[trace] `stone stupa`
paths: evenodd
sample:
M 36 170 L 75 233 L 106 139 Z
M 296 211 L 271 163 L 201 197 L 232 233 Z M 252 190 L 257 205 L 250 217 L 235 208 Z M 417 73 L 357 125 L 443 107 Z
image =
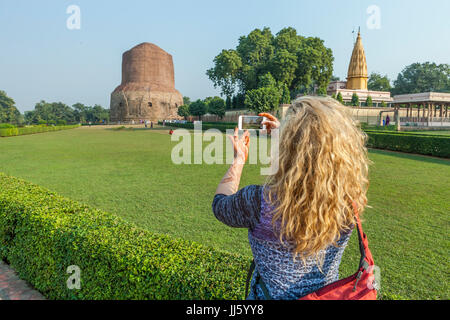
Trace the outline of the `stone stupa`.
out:
M 172 56 L 154 44 L 148 43 L 142 43 L 125 52 L 122 59 L 122 83 L 112 92 L 111 97 L 110 109 L 112 122 L 133 122 L 137 123 L 147 120 L 153 121 L 175 119 L 181 118 L 177 115 L 178 107 L 183 104 L 183 98 L 180 92 L 175 89 L 174 69 Z

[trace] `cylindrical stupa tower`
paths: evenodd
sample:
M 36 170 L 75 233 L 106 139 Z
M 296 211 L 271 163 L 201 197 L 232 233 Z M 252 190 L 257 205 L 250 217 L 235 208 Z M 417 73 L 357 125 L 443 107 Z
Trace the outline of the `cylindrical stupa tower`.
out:
M 176 119 L 180 118 L 177 114 L 178 107 L 183 104 L 183 98 L 180 92 L 175 89 L 174 70 L 172 56 L 154 44 L 148 43 L 141 43 L 123 54 L 122 63 L 122 83 L 112 92 L 111 97 L 110 109 L 112 122 L 126 122 L 146 120 L 156 121 L 167 119 Z

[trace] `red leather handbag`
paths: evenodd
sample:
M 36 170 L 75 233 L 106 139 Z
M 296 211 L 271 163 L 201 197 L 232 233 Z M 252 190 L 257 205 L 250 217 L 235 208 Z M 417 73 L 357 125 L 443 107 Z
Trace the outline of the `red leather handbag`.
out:
M 364 233 L 357 209 L 355 204 L 353 202 L 353 207 L 357 221 L 357 228 L 361 257 L 358 270 L 355 274 L 327 285 L 309 294 L 298 299 L 299 300 L 376 300 L 377 294 L 377 284 L 375 283 L 374 268 L 374 261 L 368 246 L 368 242 L 367 237 Z M 266 299 L 271 299 L 267 289 L 258 272 L 256 275 L 256 281 L 260 286 L 264 294 Z M 254 262 L 252 262 L 247 279 L 246 292 L 246 298 L 247 296 L 249 281 L 255 267 Z

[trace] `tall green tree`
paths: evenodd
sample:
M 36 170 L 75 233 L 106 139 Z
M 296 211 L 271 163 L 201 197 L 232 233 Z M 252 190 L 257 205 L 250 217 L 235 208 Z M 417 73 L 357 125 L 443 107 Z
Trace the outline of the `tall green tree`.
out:
M 185 120 L 187 120 L 187 118 L 190 114 L 189 110 L 189 106 L 187 105 L 183 105 L 178 108 L 177 113 L 178 115 L 184 117 Z
M 334 60 L 331 49 L 325 47 L 322 40 L 318 38 L 313 38 L 312 37 L 304 39 L 303 43 L 298 55 L 298 61 L 299 65 L 296 72 L 296 82 L 294 82 L 294 88 L 304 87 L 307 88 L 312 86 L 317 86 L 320 91 L 325 92 L 333 72 L 333 62 Z
M 208 111 L 211 115 L 212 114 L 219 116 L 222 119 L 225 114 L 225 101 L 221 98 L 217 96 L 213 97 L 208 103 Z
M 67 105 L 61 102 L 56 102 L 50 103 L 43 100 L 36 104 L 34 110 L 26 114 L 26 119 L 34 123 L 44 122 L 48 124 L 53 124 L 60 120 L 64 120 L 68 123 L 72 123 L 75 122 L 75 114 L 73 109 Z
M 290 92 L 287 85 L 285 84 L 283 84 L 282 89 L 282 94 L 280 102 L 280 104 L 290 104 L 291 102 L 291 97 Z
M 283 91 L 279 83 L 277 83 L 270 73 L 268 73 L 260 77 L 259 82 L 261 86 L 259 88 L 247 91 L 244 102 L 247 108 L 256 112 L 256 113 L 267 112 L 276 112 L 280 103 L 282 96 Z
M 232 103 L 233 109 L 236 109 L 243 108 L 245 104 L 245 94 L 241 93 L 239 93 L 232 97 Z
M 373 101 L 371 96 L 369 95 L 366 100 L 366 104 L 368 107 L 372 107 L 373 105 Z
M 189 108 L 189 113 L 194 116 L 198 116 L 200 121 L 203 115 L 207 113 L 207 104 L 203 101 L 200 99 L 190 103 Z
M 7 96 L 6 92 L 0 90 L 0 123 L 3 123 L 18 124 L 22 121 L 22 117 L 18 109 L 16 108 L 14 100 L 8 96 Z
M 226 101 L 226 109 L 228 110 L 232 109 L 232 100 L 230 96 L 227 96 Z
M 188 106 L 191 102 L 190 98 L 186 96 L 183 96 L 183 104 Z
M 256 113 L 267 112 L 275 112 L 279 106 L 280 100 L 280 92 L 278 88 L 274 87 L 262 87 L 260 88 L 251 90 L 247 92 L 245 100 L 245 105 L 251 110 L 255 111 Z
M 104 109 L 102 106 L 98 105 L 94 105 L 94 106 L 91 110 L 91 114 L 89 118 L 92 119 L 92 122 L 99 123 L 103 123 L 109 122 L 109 109 Z
M 224 95 L 228 97 L 238 92 L 245 95 L 248 91 L 263 87 L 259 82 L 260 78 L 269 72 L 279 85 L 287 85 L 288 89 L 292 92 L 302 87 L 308 88 L 312 85 L 325 89 L 332 75 L 333 67 L 333 57 L 331 49 L 325 47 L 322 39 L 310 37 L 306 38 L 297 34 L 294 28 L 284 28 L 274 36 L 268 27 L 261 29 L 255 29 L 246 36 L 240 36 L 236 49 L 224 50 L 214 59 L 214 67 L 207 71 L 208 76 L 216 87 L 220 87 Z
M 370 74 L 368 81 L 368 88 L 369 90 L 378 91 L 389 91 L 391 90 L 391 86 L 390 81 L 386 74 L 384 77 L 380 74 L 374 72 Z
M 39 124 L 44 123 L 49 124 L 64 123 L 86 123 L 90 122 L 97 123 L 106 123 L 109 121 L 110 113 L 110 109 L 104 109 L 101 105 L 87 106 L 81 103 L 77 103 L 70 107 L 63 103 L 57 102 L 50 103 L 45 101 L 41 101 L 36 104 L 34 110 L 25 113 L 25 119 L 27 123 L 34 124 Z
M 87 115 L 87 114 L 89 107 L 81 103 L 77 103 L 71 106 L 74 110 L 74 117 L 76 122 L 81 123 L 86 123 Z
M 359 106 L 360 101 L 359 100 L 359 96 L 355 93 L 353 93 L 351 101 L 351 105 L 354 106 Z
M 338 92 L 336 99 L 338 101 L 342 104 L 344 104 L 343 97 L 341 93 L 342 92 Z
M 239 79 L 238 74 L 242 68 L 242 61 L 239 55 L 236 50 L 223 50 L 220 54 L 214 58 L 214 63 L 215 67 L 210 69 L 206 72 L 208 76 L 213 83 L 215 88 L 219 87 L 223 95 L 230 97 L 235 93 L 236 87 L 239 83 Z
M 396 95 L 410 93 L 431 92 L 429 91 L 438 92 L 450 92 L 450 64 L 439 64 L 428 62 L 424 63 L 414 63 L 404 68 L 399 74 L 397 78 L 394 82 L 394 86 L 392 93 Z

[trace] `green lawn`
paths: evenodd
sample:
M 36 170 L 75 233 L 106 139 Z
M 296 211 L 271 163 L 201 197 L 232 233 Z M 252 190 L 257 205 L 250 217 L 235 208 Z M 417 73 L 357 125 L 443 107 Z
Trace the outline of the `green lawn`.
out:
M 450 131 L 446 130 L 441 130 L 443 131 L 437 130 L 428 130 L 426 131 L 403 131 L 403 132 L 415 134 L 422 134 L 433 135 L 437 135 L 450 136 Z
M 227 169 L 228 165 L 174 165 L 171 160 L 171 148 L 178 142 L 171 142 L 167 132 L 158 128 L 151 130 L 124 130 L 118 131 L 85 127 L 72 130 L 0 139 L 0 171 L 39 184 L 68 197 L 117 214 L 124 218 L 152 231 L 169 234 L 245 255 L 250 255 L 246 230 L 229 228 L 217 221 L 211 211 L 211 203 L 217 184 Z M 364 225 L 376 263 L 381 269 L 382 293 L 386 298 L 399 297 L 418 299 L 449 299 L 448 257 L 450 249 L 448 234 L 450 223 L 450 160 L 374 150 L 369 152 L 373 164 L 370 171 L 369 207 L 364 217 Z M 354 273 L 359 260 L 355 234 L 345 252 L 341 266 L 341 277 Z M 260 183 L 264 180 L 259 174 L 259 165 L 246 165 L 241 182 L 241 186 Z

